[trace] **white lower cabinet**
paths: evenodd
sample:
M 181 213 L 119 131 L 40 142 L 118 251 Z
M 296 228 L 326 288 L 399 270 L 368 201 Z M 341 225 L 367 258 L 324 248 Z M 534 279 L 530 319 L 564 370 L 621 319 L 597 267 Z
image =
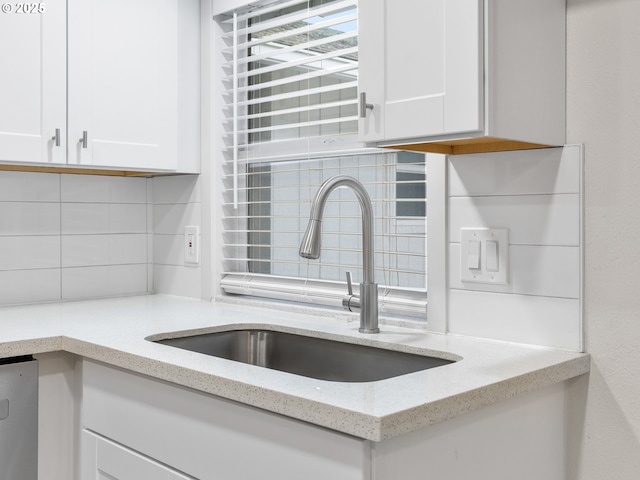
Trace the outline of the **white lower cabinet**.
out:
M 145 480 L 150 479 L 247 480 L 258 478 L 265 480 L 455 480 L 481 479 L 504 480 L 564 480 L 567 469 L 568 432 L 570 428 L 566 412 L 566 385 L 561 383 L 495 403 L 470 413 L 378 443 L 354 437 L 137 374 L 85 360 L 83 366 L 81 469 L 81 480 Z
M 83 464 L 83 478 L 89 478 L 99 480 L 188 480 L 192 478 L 184 475 L 140 454 L 108 440 L 86 431 L 82 431 L 82 447 L 86 454 Z
M 126 468 L 151 470 L 159 464 L 191 478 L 202 480 L 247 480 L 255 478 L 266 480 L 370 480 L 370 442 L 167 383 L 88 361 L 83 362 L 82 418 L 83 440 L 81 448 L 82 480 L 111 479 L 183 478 L 140 475 L 129 477 Z M 124 465 L 131 465 L 117 470 L 120 457 Z M 115 447 L 103 438 L 127 448 Z M 109 476 L 100 477 L 100 468 Z M 97 439 L 88 432 L 97 433 L 101 438 Z

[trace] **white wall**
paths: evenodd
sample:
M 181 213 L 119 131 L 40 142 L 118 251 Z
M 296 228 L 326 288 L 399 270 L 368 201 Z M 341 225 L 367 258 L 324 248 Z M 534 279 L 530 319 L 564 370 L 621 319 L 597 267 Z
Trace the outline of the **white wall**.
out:
M 571 406 L 573 414 L 570 472 L 568 478 L 584 480 L 616 479 L 623 480 L 640 478 L 640 297 L 639 289 L 640 255 L 638 248 L 640 227 L 640 0 L 568 0 L 568 141 L 585 144 L 585 309 L 586 349 L 593 357 L 591 374 L 574 385 L 575 398 Z
M 67 300 L 146 293 L 150 291 L 149 272 L 149 228 L 147 192 L 148 179 L 142 178 L 33 173 L 2 171 L 0 177 L 0 305 Z
M 207 298 L 207 292 L 203 292 L 202 284 L 202 262 L 198 265 L 186 264 L 184 260 L 184 226 L 197 226 L 201 228 L 199 240 L 201 250 L 203 246 L 202 238 L 203 214 L 201 176 L 184 175 L 180 176 L 157 177 L 152 179 L 153 221 L 152 225 L 153 239 L 153 292 L 195 298 Z
M 581 212 L 582 160 L 580 146 L 569 146 L 562 148 L 454 156 L 448 157 L 448 226 L 449 252 L 448 332 L 457 334 L 576 350 L 582 350 L 581 305 L 581 272 L 582 238 Z M 491 285 L 461 281 L 460 228 L 505 228 L 509 230 L 509 268 L 507 285 Z M 435 231 L 430 222 L 430 233 Z

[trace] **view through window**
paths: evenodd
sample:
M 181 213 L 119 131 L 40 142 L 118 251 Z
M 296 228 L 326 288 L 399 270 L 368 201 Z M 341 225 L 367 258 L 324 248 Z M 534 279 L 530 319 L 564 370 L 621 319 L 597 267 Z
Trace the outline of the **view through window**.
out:
M 225 108 L 229 135 L 225 161 L 226 180 L 225 230 L 226 274 L 222 287 L 237 293 L 238 284 L 257 277 L 344 282 L 346 270 L 352 271 L 355 283 L 359 281 L 362 265 L 360 208 L 355 196 L 346 188 L 332 193 L 326 208 L 323 223 L 323 251 L 319 261 L 303 260 L 298 255 L 299 243 L 306 227 L 311 201 L 321 183 L 333 175 L 344 174 L 358 178 L 366 187 L 374 203 L 376 282 L 384 286 L 425 292 L 426 286 L 426 164 L 424 154 L 367 149 L 357 143 L 357 87 L 358 81 L 357 2 L 352 0 L 283 1 L 236 14 L 222 20 L 229 31 L 225 38 L 229 46 L 226 84 L 228 104 Z M 258 291 L 245 285 L 243 292 Z

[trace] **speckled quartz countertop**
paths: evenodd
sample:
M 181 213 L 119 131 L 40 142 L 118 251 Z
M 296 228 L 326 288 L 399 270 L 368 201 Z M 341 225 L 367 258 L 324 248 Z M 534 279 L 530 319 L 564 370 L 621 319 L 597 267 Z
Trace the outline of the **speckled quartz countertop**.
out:
M 0 308 L 0 358 L 61 350 L 116 366 L 366 439 L 380 441 L 458 416 L 498 401 L 551 385 L 588 372 L 590 358 L 586 354 L 500 342 L 429 333 L 423 330 L 383 325 L 379 335 L 361 335 L 356 321 L 346 321 L 344 316 L 332 318 L 218 302 L 214 303 L 157 295 L 113 299 Z M 311 331 L 317 336 L 379 346 L 452 359 L 463 359 L 449 365 L 376 382 L 348 383 L 323 381 L 222 359 L 150 342 L 145 338 L 168 332 L 202 333 L 224 329 L 228 325 L 261 326 L 268 324 L 303 333 Z

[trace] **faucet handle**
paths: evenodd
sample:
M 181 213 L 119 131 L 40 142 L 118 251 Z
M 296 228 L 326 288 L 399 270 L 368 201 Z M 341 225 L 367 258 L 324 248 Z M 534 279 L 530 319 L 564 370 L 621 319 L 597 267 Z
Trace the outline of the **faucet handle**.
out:
M 347 270 L 346 274 L 347 286 L 347 295 L 343 296 L 342 304 L 344 309 L 352 312 L 356 312 L 360 310 L 360 297 L 353 294 L 353 290 L 351 272 Z

